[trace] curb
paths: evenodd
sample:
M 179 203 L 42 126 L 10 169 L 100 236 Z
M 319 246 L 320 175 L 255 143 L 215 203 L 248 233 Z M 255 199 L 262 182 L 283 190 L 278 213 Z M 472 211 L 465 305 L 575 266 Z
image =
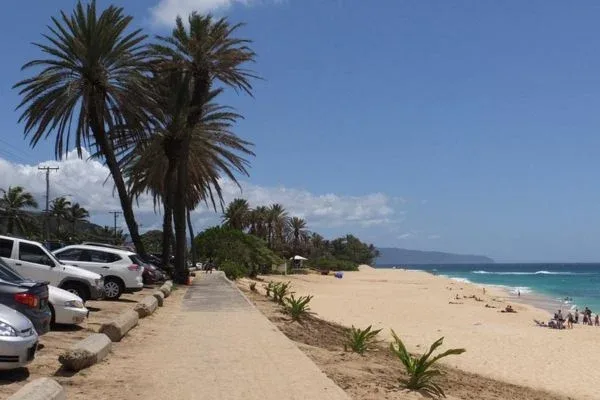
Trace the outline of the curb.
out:
M 18 391 L 9 397 L 7 400 L 66 400 L 66 393 L 64 388 L 54 380 L 49 378 L 40 378 L 32 381 L 24 386 Z
M 99 332 L 104 334 L 109 337 L 111 341 L 115 342 L 119 342 L 128 332 L 138 324 L 139 318 L 138 313 L 132 309 L 126 311 L 122 313 L 113 320 L 109 322 L 102 324 L 100 328 Z
M 73 345 L 71 348 L 60 354 L 58 359 L 65 369 L 72 371 L 78 371 L 91 366 L 103 360 L 110 352 L 112 343 L 107 335 L 99 333 L 97 334 L 93 334 Z

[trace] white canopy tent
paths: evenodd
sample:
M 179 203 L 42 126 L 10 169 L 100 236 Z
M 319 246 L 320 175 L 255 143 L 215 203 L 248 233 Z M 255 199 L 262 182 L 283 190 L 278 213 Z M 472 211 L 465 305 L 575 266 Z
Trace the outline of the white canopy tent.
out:
M 292 268 L 297 269 L 303 268 L 302 267 L 302 262 L 308 259 L 299 255 L 296 255 L 292 257 L 288 260 L 292 261 Z

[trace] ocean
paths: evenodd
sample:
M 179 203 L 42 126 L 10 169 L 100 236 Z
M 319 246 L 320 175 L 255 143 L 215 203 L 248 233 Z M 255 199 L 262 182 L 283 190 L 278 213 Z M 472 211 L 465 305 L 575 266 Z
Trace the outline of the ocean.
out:
M 600 310 L 600 264 L 541 264 L 484 264 L 450 265 L 418 265 L 414 266 L 388 265 L 378 265 L 377 268 L 402 268 L 427 271 L 434 274 L 448 277 L 456 280 L 478 284 L 501 286 L 516 295 L 518 290 L 526 302 L 528 297 L 536 297 L 543 296 L 549 300 L 548 304 L 562 304 L 565 309 L 583 308 L 588 307 L 595 312 Z

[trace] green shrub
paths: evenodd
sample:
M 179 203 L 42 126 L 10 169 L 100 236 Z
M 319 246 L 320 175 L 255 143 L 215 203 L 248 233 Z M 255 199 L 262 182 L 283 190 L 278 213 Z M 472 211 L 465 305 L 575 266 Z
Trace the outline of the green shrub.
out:
M 355 328 L 353 325 L 348 334 L 346 341 L 344 345 L 346 352 L 348 348 L 354 352 L 363 355 L 366 351 L 370 350 L 372 346 L 375 342 L 377 334 L 381 333 L 381 329 L 376 330 L 372 330 L 372 324 L 365 329 Z
M 254 292 L 256 292 L 256 282 L 251 282 L 249 286 L 250 290 Z
M 270 297 L 272 292 L 273 293 L 274 293 L 274 289 L 276 285 L 275 282 L 271 281 L 266 285 L 264 285 L 264 286 L 266 293 L 266 297 Z
M 445 397 L 444 392 L 440 386 L 433 381 L 436 376 L 442 375 L 441 371 L 432 368 L 437 361 L 444 357 L 451 355 L 458 355 L 464 353 L 466 349 L 451 349 L 437 355 L 430 359 L 429 358 L 435 350 L 443 344 L 443 337 L 432 344 L 428 352 L 419 357 L 412 356 L 407 350 L 403 343 L 393 330 L 392 331 L 394 342 L 390 344 L 391 350 L 399 359 L 404 366 L 410 379 L 401 380 L 401 382 L 407 389 L 421 392 L 434 397 Z
M 278 303 L 283 305 L 284 299 L 288 294 L 291 294 L 290 290 L 291 286 L 291 282 L 284 283 L 282 282 L 278 282 L 280 283 L 276 283 L 273 289 L 273 301 Z
M 308 304 L 314 296 L 301 296 L 296 299 L 293 293 L 288 297 L 284 297 L 283 301 L 285 312 L 289 314 L 293 318 L 291 319 L 298 321 L 311 310 Z
M 219 269 L 225 273 L 228 279 L 233 280 L 246 276 L 247 272 L 246 268 L 239 264 L 228 260 L 219 265 Z

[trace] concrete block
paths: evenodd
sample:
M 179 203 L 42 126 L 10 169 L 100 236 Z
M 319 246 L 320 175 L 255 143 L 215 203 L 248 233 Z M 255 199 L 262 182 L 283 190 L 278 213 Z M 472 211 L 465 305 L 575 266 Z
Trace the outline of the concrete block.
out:
M 39 378 L 32 381 L 24 386 L 18 391 L 6 399 L 8 400 L 67 400 L 66 393 L 63 387 L 54 380 L 49 378 Z
M 150 315 L 157 309 L 158 305 L 158 300 L 153 296 L 146 296 L 140 301 L 135 305 L 134 309 L 138 314 L 139 318 L 144 318 Z
M 138 324 L 139 318 L 138 313 L 132 309 L 124 312 L 119 315 L 113 320 L 102 324 L 99 332 L 103 333 L 109 337 L 111 341 L 116 342 L 120 341 L 127 333 L 130 330 Z
M 164 295 L 165 298 L 168 298 L 170 295 L 171 291 L 171 287 L 165 284 L 163 284 L 159 289 Z
M 164 297 L 165 299 L 164 293 L 159 290 L 155 290 L 157 291 L 153 292 L 153 296 L 156 298 L 159 307 L 162 307 L 164 302 Z
M 76 371 L 86 368 L 99 362 L 107 356 L 110 352 L 112 343 L 108 336 L 104 334 L 99 333 L 97 334 L 93 334 L 82 340 L 76 343 L 69 349 L 59 355 L 59 361 L 67 370 Z

